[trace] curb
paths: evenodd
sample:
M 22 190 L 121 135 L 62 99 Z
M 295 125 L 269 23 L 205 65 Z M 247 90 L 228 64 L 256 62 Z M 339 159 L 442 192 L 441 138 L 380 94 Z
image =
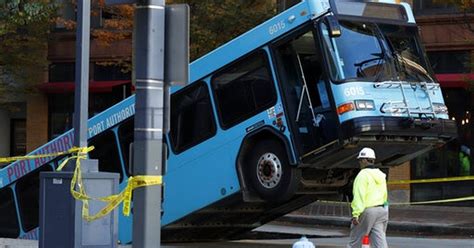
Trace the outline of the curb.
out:
M 387 231 L 392 232 L 401 232 L 420 233 L 430 235 L 448 235 L 474 236 L 474 227 L 467 227 L 447 225 L 436 223 L 400 222 L 402 221 L 389 221 Z M 324 226 L 332 226 L 350 228 L 350 217 L 320 216 L 315 216 L 295 215 L 291 214 L 281 217 L 275 221 L 298 224 L 306 224 Z

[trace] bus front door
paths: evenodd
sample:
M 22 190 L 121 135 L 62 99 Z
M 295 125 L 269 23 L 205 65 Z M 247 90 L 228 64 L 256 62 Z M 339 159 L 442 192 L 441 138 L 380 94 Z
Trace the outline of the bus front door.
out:
M 312 30 L 290 39 L 276 43 L 274 53 L 276 57 L 278 76 L 283 99 L 286 107 L 289 125 L 293 135 L 294 142 L 297 148 L 300 157 L 313 152 L 337 139 L 337 127 L 330 104 L 326 83 L 323 79 L 323 70 L 321 53 L 315 43 L 315 41 Z

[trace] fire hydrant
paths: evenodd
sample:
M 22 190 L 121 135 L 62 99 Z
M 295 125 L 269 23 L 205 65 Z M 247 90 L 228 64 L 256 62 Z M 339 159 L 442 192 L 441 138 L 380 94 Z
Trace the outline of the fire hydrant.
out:
M 293 244 L 292 248 L 315 248 L 314 244 L 308 240 L 305 236 L 304 236 L 299 239 L 301 240 L 299 240 Z

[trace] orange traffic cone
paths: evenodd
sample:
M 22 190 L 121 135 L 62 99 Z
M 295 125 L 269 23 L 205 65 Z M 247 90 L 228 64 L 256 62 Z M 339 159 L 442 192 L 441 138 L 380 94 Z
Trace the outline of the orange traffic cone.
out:
M 365 248 L 370 248 L 370 244 L 369 237 L 368 235 L 364 235 L 364 236 L 362 240 L 362 246 L 360 247 Z

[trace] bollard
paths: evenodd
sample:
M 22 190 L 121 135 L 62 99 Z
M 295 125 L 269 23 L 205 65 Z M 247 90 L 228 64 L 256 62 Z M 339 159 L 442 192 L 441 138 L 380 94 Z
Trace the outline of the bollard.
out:
M 299 240 L 293 244 L 292 248 L 315 248 L 315 245 L 311 242 L 304 236 L 299 239 L 301 240 Z
M 370 244 L 369 237 L 368 235 L 364 235 L 363 239 L 362 240 L 362 244 L 361 248 L 370 248 Z

